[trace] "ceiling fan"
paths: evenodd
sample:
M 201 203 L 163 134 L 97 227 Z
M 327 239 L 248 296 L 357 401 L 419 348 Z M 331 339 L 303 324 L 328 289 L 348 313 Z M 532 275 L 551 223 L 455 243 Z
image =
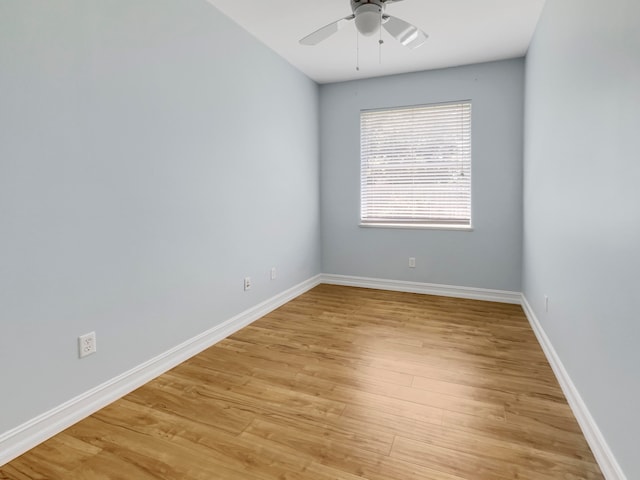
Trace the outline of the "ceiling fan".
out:
M 299 42 L 304 45 L 316 45 L 334 34 L 345 25 L 354 20 L 358 32 L 365 36 L 371 36 L 377 33 L 382 27 L 404 46 L 414 49 L 424 44 L 428 37 L 424 32 L 408 22 L 389 15 L 385 13 L 387 4 L 395 3 L 403 0 L 350 0 L 352 11 L 352 15 L 342 18 L 327 25 L 302 38 Z

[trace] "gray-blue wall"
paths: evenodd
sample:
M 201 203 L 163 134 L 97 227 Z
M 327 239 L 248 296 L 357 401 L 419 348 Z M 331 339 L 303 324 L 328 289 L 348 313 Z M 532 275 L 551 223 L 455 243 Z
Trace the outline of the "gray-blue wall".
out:
M 524 63 L 522 59 L 513 60 L 321 86 L 321 200 L 323 271 L 327 273 L 505 290 L 519 292 L 521 288 L 522 205 L 522 158 L 524 74 Z M 473 231 L 370 228 L 359 227 L 360 201 L 360 110 L 446 102 L 468 99 L 472 100 L 472 215 Z M 408 269 L 408 257 L 416 257 L 416 269 Z
M 640 159 L 637 140 L 640 129 L 640 3 L 636 0 L 547 0 L 526 64 L 526 98 L 524 192 L 524 261 L 523 290 L 582 397 L 629 479 L 640 478 L 638 443 L 640 435 Z M 544 309 L 544 295 L 549 295 L 549 312 Z
M 0 2 L 0 418 L 1 433 L 121 373 L 252 306 L 320 272 L 318 156 L 318 86 L 202 0 L 9 0 Z M 96 330 L 99 353 L 82 360 L 77 359 L 77 335 Z M 243 293 L 243 276 L 253 276 L 253 290 Z M 269 281 L 270 267 L 278 267 L 277 281 Z

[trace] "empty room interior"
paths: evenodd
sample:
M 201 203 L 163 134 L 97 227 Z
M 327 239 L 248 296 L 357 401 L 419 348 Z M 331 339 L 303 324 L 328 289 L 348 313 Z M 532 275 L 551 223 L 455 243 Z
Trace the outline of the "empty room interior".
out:
M 640 479 L 640 316 L 640 158 L 635 147 L 640 125 L 640 3 L 636 0 L 329 0 L 234 1 L 230 0 L 3 0 L 0 4 L 0 479 L 244 479 L 377 480 Z

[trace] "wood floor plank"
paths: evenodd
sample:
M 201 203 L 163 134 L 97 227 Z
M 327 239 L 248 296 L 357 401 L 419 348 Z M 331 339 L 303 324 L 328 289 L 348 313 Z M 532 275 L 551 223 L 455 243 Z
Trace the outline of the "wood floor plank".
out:
M 301 296 L 0 468 L 0 480 L 153 480 L 157 479 L 292 480 L 599 480 L 603 477 L 520 306 L 514 305 L 367 289 L 322 285 Z
M 13 474 L 18 479 L 26 478 L 31 479 L 45 480 L 53 478 L 64 478 L 68 469 L 73 469 L 80 465 L 97 454 L 101 452 L 101 448 L 95 446 L 89 445 L 73 436 L 63 433 L 54 437 L 32 450 L 31 454 L 34 459 L 33 462 L 18 464 L 14 465 L 15 470 Z
M 397 436 L 390 456 L 409 462 L 414 462 L 420 465 L 427 465 L 443 472 L 470 479 L 483 480 L 505 480 L 509 479 L 538 480 L 551 480 L 557 478 L 546 473 L 543 468 L 523 468 L 518 464 L 512 461 L 501 461 L 485 456 L 465 452 L 435 444 L 417 441 Z
M 353 445 L 349 446 L 301 430 L 284 428 L 278 425 L 262 421 L 256 421 L 241 436 L 259 442 L 278 443 L 281 448 L 296 452 L 303 457 L 314 459 L 320 464 L 342 471 L 371 480 L 410 479 L 461 480 L 461 478 L 443 471 L 434 470 L 426 466 L 413 462 L 408 462 L 389 456 L 367 451 Z
M 593 455 L 581 433 L 569 432 L 557 427 L 550 427 L 546 425 L 528 425 L 524 427 L 509 421 L 482 418 L 475 416 L 447 411 L 443 413 L 442 424 L 448 428 L 458 432 L 459 436 L 466 436 L 469 431 L 479 433 L 486 436 L 546 451 L 562 453 L 568 457 L 591 461 Z

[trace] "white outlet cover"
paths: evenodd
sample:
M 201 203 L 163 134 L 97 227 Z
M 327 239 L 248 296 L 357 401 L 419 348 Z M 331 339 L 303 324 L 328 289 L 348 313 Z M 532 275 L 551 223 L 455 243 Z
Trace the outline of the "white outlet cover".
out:
M 546 294 L 544 297 L 545 308 L 545 312 L 548 312 L 549 310 L 549 298 Z
M 96 335 L 94 331 L 89 333 L 85 334 L 78 337 L 78 349 L 79 357 L 82 358 L 97 352 Z

